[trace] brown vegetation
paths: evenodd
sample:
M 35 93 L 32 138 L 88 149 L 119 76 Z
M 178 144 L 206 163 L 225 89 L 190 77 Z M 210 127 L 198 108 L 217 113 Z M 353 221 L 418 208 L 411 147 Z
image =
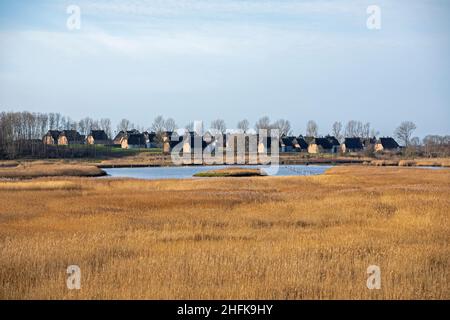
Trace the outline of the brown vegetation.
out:
M 26 179 L 40 177 L 72 176 L 85 177 L 93 177 L 107 175 L 104 171 L 95 166 L 91 165 L 67 163 L 48 163 L 41 161 L 37 161 L 33 162 L 25 162 L 20 164 L 7 166 L 4 167 L 0 166 L 0 178 L 17 179 Z
M 245 177 L 258 176 L 262 176 L 267 175 L 259 169 L 243 168 L 225 168 L 223 169 L 210 170 L 202 172 L 200 172 L 193 175 L 196 177 Z
M 0 190 L 0 299 L 26 298 L 79 299 L 136 298 L 215 299 L 260 298 L 277 299 L 332 299 L 337 298 L 366 299 L 450 299 L 449 258 L 450 169 L 432 170 L 395 167 L 349 167 L 332 168 L 326 175 L 303 177 L 263 177 L 148 181 L 124 179 L 50 178 L 18 182 L 1 182 Z M 66 286 L 66 267 L 73 264 L 79 265 L 82 273 L 80 291 L 69 291 Z M 381 267 L 382 286 L 381 290 L 367 290 L 367 267 L 374 264 Z
M 424 158 L 418 159 L 408 159 L 404 160 L 396 159 L 373 160 L 369 162 L 371 165 L 378 166 L 398 166 L 421 167 L 450 167 L 450 158 L 434 158 L 430 159 Z

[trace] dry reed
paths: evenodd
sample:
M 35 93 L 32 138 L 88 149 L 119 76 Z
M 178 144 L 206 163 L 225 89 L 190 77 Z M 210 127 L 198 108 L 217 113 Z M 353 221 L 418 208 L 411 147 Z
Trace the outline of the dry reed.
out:
M 332 168 L 326 175 L 305 177 L 214 178 L 208 179 L 147 181 L 126 179 L 49 178 L 26 182 L 5 182 L 0 185 L 0 299 L 132 299 L 267 299 L 449 299 L 450 169 L 434 170 L 394 167 L 349 167 Z M 382 273 L 382 290 L 368 290 L 366 286 L 366 269 L 371 264 L 380 265 Z M 66 267 L 72 264 L 80 265 L 82 288 L 78 292 L 66 288 Z

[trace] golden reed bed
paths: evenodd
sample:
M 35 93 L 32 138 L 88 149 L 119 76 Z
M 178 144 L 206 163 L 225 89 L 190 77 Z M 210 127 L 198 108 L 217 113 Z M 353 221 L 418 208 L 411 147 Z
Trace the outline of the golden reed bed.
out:
M 449 299 L 450 170 L 372 167 L 337 167 L 320 176 L 296 177 L 219 178 L 191 180 L 151 181 L 74 178 L 50 178 L 16 182 L 0 182 L 0 298 L 5 299 L 86 299 L 128 298 L 171 299 L 263 299 L 362 299 Z M 66 286 L 66 267 L 73 264 L 81 267 L 81 290 L 68 290 Z M 381 269 L 381 290 L 369 290 L 366 286 L 368 265 L 379 265 Z

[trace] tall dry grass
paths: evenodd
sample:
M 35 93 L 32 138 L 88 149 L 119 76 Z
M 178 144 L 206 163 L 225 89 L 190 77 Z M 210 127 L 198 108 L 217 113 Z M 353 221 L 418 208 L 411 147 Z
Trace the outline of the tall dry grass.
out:
M 333 299 L 337 298 L 360 299 L 449 299 L 449 248 L 450 171 L 406 168 L 364 167 L 338 167 L 321 176 L 299 177 L 215 178 L 211 179 L 150 181 L 72 178 L 62 179 L 44 179 L 28 182 L 4 182 L 0 186 L 0 297 L 4 299 L 106 299 L 110 298 L 193 299 Z M 72 264 L 80 265 L 82 287 L 80 291 L 69 291 L 66 286 L 66 267 Z M 366 268 L 373 264 L 381 266 L 382 290 L 368 290 L 366 286 Z
M 58 163 L 39 161 L 35 161 L 31 162 L 26 162 L 16 165 L 18 166 L 0 167 L 0 178 L 15 179 L 28 179 L 40 177 L 74 176 L 81 177 L 93 177 L 106 175 L 104 171 L 100 169 L 96 166 L 82 163 L 66 163 L 62 162 Z

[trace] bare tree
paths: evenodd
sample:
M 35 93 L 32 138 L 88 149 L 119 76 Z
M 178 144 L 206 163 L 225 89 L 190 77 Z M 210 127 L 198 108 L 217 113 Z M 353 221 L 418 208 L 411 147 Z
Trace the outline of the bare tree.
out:
M 66 126 L 65 127 L 70 130 L 78 130 L 78 124 L 75 120 L 74 122 L 70 117 L 67 117 L 66 124 Z
M 31 113 L 26 111 L 24 112 L 0 112 L 0 158 L 14 158 L 18 156 L 38 155 L 42 155 L 42 144 L 40 143 L 36 144 L 36 141 L 40 141 L 48 129 L 48 117 L 46 114 L 36 113 Z
M 332 135 L 335 136 L 338 141 L 342 142 L 342 123 L 337 121 L 336 123 L 335 121 L 332 127 Z
M 306 131 L 306 136 L 317 137 L 318 135 L 318 126 L 316 122 L 312 120 L 310 120 L 309 122 L 308 120 Z
M 291 125 L 289 121 L 288 120 L 280 119 L 276 121 L 271 127 L 279 130 L 279 133 L 281 136 L 286 135 L 290 135 L 291 133 Z
M 121 131 L 125 132 L 131 129 L 130 122 L 130 121 L 126 119 L 122 119 L 119 123 L 117 127 L 117 131 Z
M 56 128 L 56 119 L 55 119 L 56 117 L 54 113 L 50 113 L 49 116 L 49 130 L 55 130 Z
M 211 129 L 213 129 L 222 134 L 224 134 L 225 133 L 227 128 L 226 129 L 226 124 L 224 120 L 222 119 L 217 119 L 211 122 Z
M 239 121 L 237 125 L 237 129 L 239 129 L 242 133 L 246 134 L 249 129 L 249 127 L 250 125 L 248 120 L 244 119 L 244 120 Z
M 412 134 L 416 129 L 417 128 L 415 124 L 413 122 L 409 121 L 405 121 L 400 124 L 400 125 L 395 131 L 395 135 L 401 143 L 403 143 L 405 147 L 408 147 L 409 145 Z
M 427 146 L 445 144 L 445 137 L 437 135 L 428 135 L 423 138 L 423 144 Z
M 101 128 L 101 126 L 99 120 L 92 120 L 91 124 L 90 131 L 95 130 L 100 130 Z
M 271 126 L 269 117 L 265 116 L 261 118 L 255 123 L 255 129 L 257 132 L 262 129 L 269 130 L 271 129 Z
M 413 137 L 410 142 L 410 145 L 417 147 L 420 146 L 421 142 L 419 137 Z
M 91 130 L 95 130 L 95 122 L 92 118 L 86 117 L 85 118 L 79 121 L 78 124 L 79 129 L 80 127 L 81 134 L 87 135 L 89 134 Z
M 345 136 L 348 137 L 358 137 L 358 122 L 354 120 L 350 120 L 346 125 L 345 130 Z
M 57 113 L 55 115 L 54 121 L 55 121 L 54 125 L 54 129 L 61 130 L 61 114 Z
M 380 134 L 378 130 L 375 130 L 373 127 L 370 132 L 370 137 L 376 137 Z
M 67 130 L 69 129 L 67 125 L 66 118 L 63 116 L 62 116 L 59 123 L 60 123 L 59 128 L 59 130 Z
M 363 124 L 361 121 L 356 121 L 356 137 L 362 137 L 364 133 Z
M 106 135 L 110 138 L 112 137 L 111 120 L 107 118 L 104 118 L 100 120 L 100 129 L 105 131 Z
M 85 135 L 87 134 L 87 126 L 84 120 L 85 119 L 81 119 L 78 123 L 78 129 L 79 127 L 80 134 Z
M 49 118 L 47 114 L 40 114 L 38 115 L 38 119 L 40 126 L 40 132 L 39 136 L 43 136 L 48 130 L 48 118 Z
M 169 131 L 172 132 L 176 130 L 177 128 L 177 126 L 175 120 L 171 118 L 168 118 L 164 123 L 164 127 L 165 131 Z
M 365 138 L 369 138 L 370 136 L 371 129 L 370 128 L 370 123 L 368 122 L 364 124 L 362 128 L 362 133 L 361 137 Z
M 164 130 L 165 132 L 165 121 L 162 115 L 158 115 L 154 120 L 151 126 L 151 130 L 158 134 L 163 132 Z
M 428 135 L 423 138 L 424 151 L 428 156 L 432 154 L 433 153 L 439 153 L 443 155 L 444 156 L 449 156 L 450 154 L 450 136 L 448 135 L 444 136 L 434 135 Z

